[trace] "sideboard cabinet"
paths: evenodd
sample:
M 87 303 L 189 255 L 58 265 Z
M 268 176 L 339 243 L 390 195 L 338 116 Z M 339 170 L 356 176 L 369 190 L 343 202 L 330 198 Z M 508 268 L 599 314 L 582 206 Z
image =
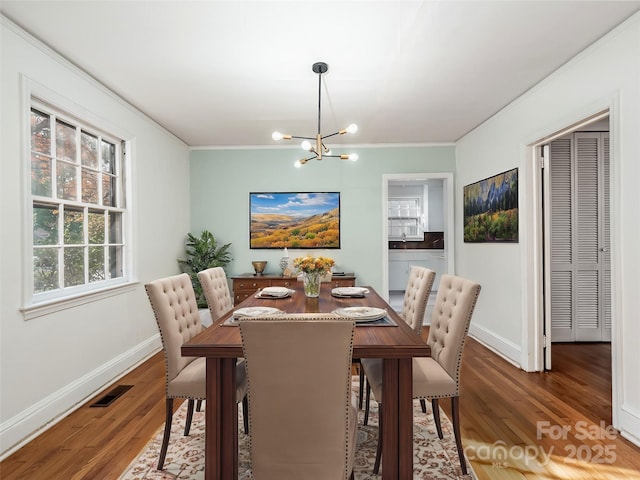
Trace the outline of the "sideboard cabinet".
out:
M 234 305 L 237 305 L 250 296 L 261 289 L 272 286 L 287 287 L 291 288 L 295 287 L 297 281 L 297 277 L 285 277 L 274 275 L 265 275 L 257 276 L 253 274 L 246 274 L 232 277 L 232 284 L 234 300 Z M 345 274 L 347 275 L 333 276 L 330 281 L 332 288 L 355 286 L 356 278 L 354 274 Z

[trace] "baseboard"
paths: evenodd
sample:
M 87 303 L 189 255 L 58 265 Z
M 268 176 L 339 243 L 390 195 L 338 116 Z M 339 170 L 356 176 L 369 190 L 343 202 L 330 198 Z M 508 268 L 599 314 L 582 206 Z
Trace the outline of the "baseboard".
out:
M 623 405 L 621 409 L 620 420 L 620 435 L 640 448 L 640 412 Z
M 161 346 L 160 335 L 156 334 L 148 339 L 52 394 L 0 424 L 0 444 L 2 451 L 0 455 L 0 460 L 2 460 L 79 408 L 90 398 L 116 381 L 160 350 Z
M 521 347 L 506 339 L 497 335 L 493 332 L 482 327 L 471 323 L 469 331 L 469 335 L 490 350 L 518 368 L 522 368 L 520 364 L 521 352 Z

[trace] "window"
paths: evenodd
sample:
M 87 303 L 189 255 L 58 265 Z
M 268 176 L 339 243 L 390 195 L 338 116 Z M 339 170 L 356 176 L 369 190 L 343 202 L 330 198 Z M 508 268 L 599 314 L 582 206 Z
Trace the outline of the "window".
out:
M 391 239 L 400 239 L 405 240 L 409 238 L 414 239 L 420 238 L 422 232 L 421 228 L 422 224 L 422 212 L 420 208 L 420 198 L 416 197 L 401 197 L 397 198 L 388 198 L 388 237 Z
M 125 217 L 127 213 L 125 206 L 124 142 L 84 123 L 33 98 L 30 113 L 30 155 L 32 226 L 32 303 L 67 297 L 123 283 L 126 276 L 125 261 Z

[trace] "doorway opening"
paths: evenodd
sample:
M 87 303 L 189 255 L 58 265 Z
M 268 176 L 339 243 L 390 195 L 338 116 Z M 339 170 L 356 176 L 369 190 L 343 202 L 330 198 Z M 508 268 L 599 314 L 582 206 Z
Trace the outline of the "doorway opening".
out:
M 611 293 L 609 169 L 609 123 L 608 112 L 604 112 L 580 125 L 562 132 L 536 146 L 540 166 L 539 179 L 541 206 L 540 230 L 543 234 L 541 251 L 542 289 L 542 348 L 543 370 L 552 369 L 552 346 L 554 342 L 611 341 Z
M 410 265 L 421 265 L 436 270 L 436 287 L 441 273 L 454 273 L 454 235 L 453 172 L 441 173 L 391 174 L 383 174 L 382 197 L 382 293 L 395 309 L 401 309 L 406 282 Z M 430 319 L 428 312 L 424 318 Z

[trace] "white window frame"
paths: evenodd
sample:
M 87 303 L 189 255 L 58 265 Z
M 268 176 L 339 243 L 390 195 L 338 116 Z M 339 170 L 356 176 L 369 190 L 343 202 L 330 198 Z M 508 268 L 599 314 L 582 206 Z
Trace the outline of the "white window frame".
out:
M 22 81 L 23 89 L 22 110 L 24 117 L 22 124 L 23 154 L 23 220 L 23 267 L 24 291 L 22 312 L 25 320 L 42 316 L 62 310 L 134 290 L 137 282 L 135 269 L 133 236 L 132 207 L 133 200 L 132 191 L 133 178 L 132 171 L 134 141 L 130 135 L 91 112 L 68 99 L 23 76 Z M 122 177 L 121 194 L 126 200 L 122 208 L 122 231 L 123 255 L 122 262 L 123 276 L 117 278 L 39 293 L 34 293 L 33 248 L 33 203 L 39 198 L 31 194 L 31 128 L 30 121 L 32 108 L 48 113 L 56 112 L 63 120 L 70 120 L 77 126 L 86 128 L 90 131 L 105 132 L 105 138 L 116 143 L 121 150 L 122 159 L 119 173 Z

